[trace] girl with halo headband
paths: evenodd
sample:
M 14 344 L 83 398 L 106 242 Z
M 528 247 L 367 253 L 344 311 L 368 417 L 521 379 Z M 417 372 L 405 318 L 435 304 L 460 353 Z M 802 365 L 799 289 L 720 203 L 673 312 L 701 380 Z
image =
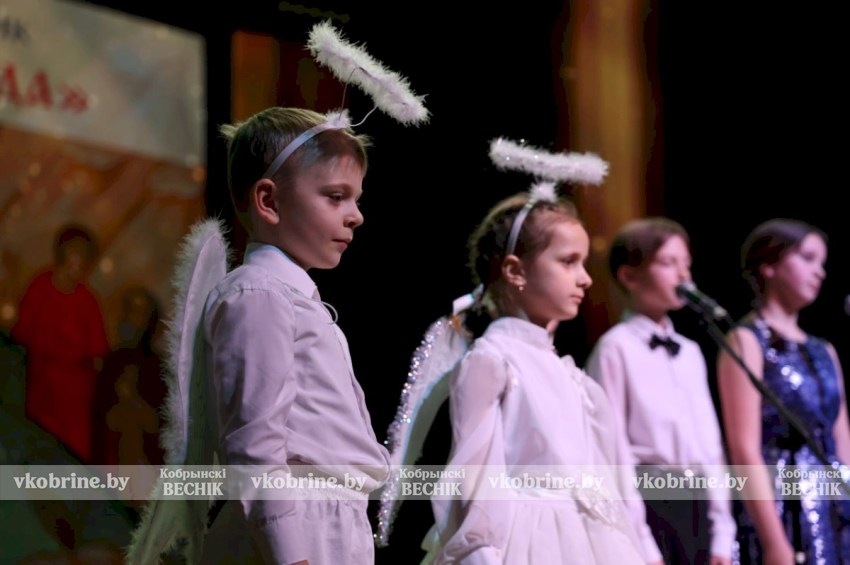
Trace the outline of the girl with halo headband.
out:
M 170 324 L 167 365 L 169 425 L 164 434 L 168 464 L 180 466 L 224 464 L 224 497 L 211 507 L 210 499 L 166 500 L 168 481 L 160 478 L 129 550 L 127 562 L 144 565 L 157 562 L 161 554 L 178 545 L 188 563 L 261 563 L 327 565 L 374 563 L 372 533 L 366 512 L 368 495 L 388 477 L 388 452 L 376 440 L 360 386 L 353 373 L 347 342 L 336 322 L 336 310 L 321 300 L 308 270 L 335 268 L 364 218 L 357 207 L 367 166 L 366 139 L 352 131 L 346 111 L 323 115 L 305 109 L 275 107 L 261 111 L 244 122 L 220 128 L 228 141 L 228 183 L 238 218 L 248 231 L 249 241 L 242 265 L 227 273 L 229 252 L 217 219 L 197 223 L 181 250 L 175 279 L 176 309 Z M 385 69 L 362 49 L 345 42 L 328 23 L 313 27 L 307 44 L 317 61 L 329 66 L 340 79 L 357 84 L 374 97 L 376 105 L 403 123 L 419 123 L 429 117 L 419 98 L 409 91 L 405 79 Z
M 443 485 L 458 481 L 461 496 L 431 496 L 435 522 L 422 547 L 428 551 L 424 563 L 537 563 L 626 564 L 646 563 L 642 544 L 655 545 L 644 523 L 639 537 L 626 512 L 623 491 L 632 494 L 627 473 L 620 473 L 616 466 L 616 438 L 609 405 L 601 389 L 578 368 L 570 356 L 559 357 L 553 346 L 553 332 L 561 321 L 573 319 L 592 281 L 585 268 L 590 239 L 571 202 L 556 197 L 555 184 L 541 179 L 599 184 L 607 172 L 607 164 L 594 155 L 552 154 L 498 138 L 491 145 L 491 156 L 498 167 L 525 170 L 539 177 L 531 191 L 507 198 L 493 207 L 469 239 L 470 265 L 478 290 L 455 304 L 455 314 L 472 305 L 484 307 L 492 320 L 482 335 L 464 350 L 451 335 L 457 325 L 440 321 L 422 343 L 428 353 L 417 350 L 397 417 L 390 430 L 391 463 L 414 463 L 424 434 L 418 419 L 423 411 L 425 425 L 429 425 L 433 407 L 448 394 L 453 434 L 451 454 Z M 399 478 L 391 478 L 383 495 L 377 540 L 384 544 L 399 503 Z M 435 488 L 434 493 L 454 493 L 459 489 Z

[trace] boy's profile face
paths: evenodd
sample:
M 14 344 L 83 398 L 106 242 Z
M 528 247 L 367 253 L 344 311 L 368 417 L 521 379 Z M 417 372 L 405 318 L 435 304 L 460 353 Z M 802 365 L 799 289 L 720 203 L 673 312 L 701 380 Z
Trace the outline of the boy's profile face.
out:
M 691 254 L 685 241 L 678 235 L 672 235 L 656 252 L 650 261 L 636 270 L 625 284 L 630 293 L 635 310 L 653 317 L 665 316 L 669 311 L 680 309 L 686 302 L 676 294 L 676 286 L 691 279 Z
M 346 155 L 317 163 L 299 174 L 290 190 L 286 189 L 277 191 L 277 201 L 280 220 L 274 228 L 274 244 L 278 246 L 305 270 L 312 268 L 328 269 L 337 266 L 344 251 L 352 241 L 354 228 L 364 223 L 357 203 L 362 193 L 363 170 L 357 160 Z

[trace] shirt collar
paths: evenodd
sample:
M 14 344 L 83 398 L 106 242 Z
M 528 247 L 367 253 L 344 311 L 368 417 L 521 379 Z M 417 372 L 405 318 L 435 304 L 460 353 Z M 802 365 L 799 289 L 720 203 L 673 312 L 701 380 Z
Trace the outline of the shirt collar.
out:
M 293 287 L 304 296 L 309 298 L 317 295 L 317 288 L 314 282 L 303 268 L 298 265 L 295 261 L 279 248 L 273 245 L 257 242 L 251 242 L 246 247 L 244 263 L 266 269 L 279 279 Z
M 487 333 L 494 333 L 511 337 L 530 344 L 541 347 L 547 350 L 552 350 L 553 346 L 553 341 L 552 337 L 547 330 L 528 321 L 516 317 L 506 316 L 495 320 L 488 326 Z
M 678 335 L 673 325 L 672 320 L 668 317 L 664 317 L 664 325 L 657 323 L 645 315 L 629 310 L 623 312 L 621 320 L 635 333 L 643 340 L 648 342 L 654 334 L 662 338 L 676 338 Z

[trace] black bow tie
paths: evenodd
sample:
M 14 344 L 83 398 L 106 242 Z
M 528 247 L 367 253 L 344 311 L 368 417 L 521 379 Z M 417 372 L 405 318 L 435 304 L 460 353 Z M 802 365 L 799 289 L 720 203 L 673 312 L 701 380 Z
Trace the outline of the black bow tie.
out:
M 654 334 L 649 342 L 650 348 L 654 350 L 657 346 L 662 346 L 666 348 L 670 356 L 676 356 L 680 349 L 680 344 L 672 339 L 668 337 L 663 338 L 656 334 Z

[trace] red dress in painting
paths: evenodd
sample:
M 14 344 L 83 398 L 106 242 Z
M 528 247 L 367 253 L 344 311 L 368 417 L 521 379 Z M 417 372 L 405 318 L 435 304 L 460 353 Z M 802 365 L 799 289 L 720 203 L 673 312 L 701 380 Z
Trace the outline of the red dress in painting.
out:
M 84 284 L 78 284 L 71 292 L 64 292 L 56 288 L 52 281 L 52 271 L 37 276 L 30 285 L 20 303 L 19 319 L 12 331 L 12 339 L 27 349 L 26 413 L 29 419 L 53 435 L 84 463 L 90 461 L 92 446 L 91 414 L 97 374 L 95 359 L 106 355 L 110 349 L 105 330 L 101 311 L 96 298 Z

